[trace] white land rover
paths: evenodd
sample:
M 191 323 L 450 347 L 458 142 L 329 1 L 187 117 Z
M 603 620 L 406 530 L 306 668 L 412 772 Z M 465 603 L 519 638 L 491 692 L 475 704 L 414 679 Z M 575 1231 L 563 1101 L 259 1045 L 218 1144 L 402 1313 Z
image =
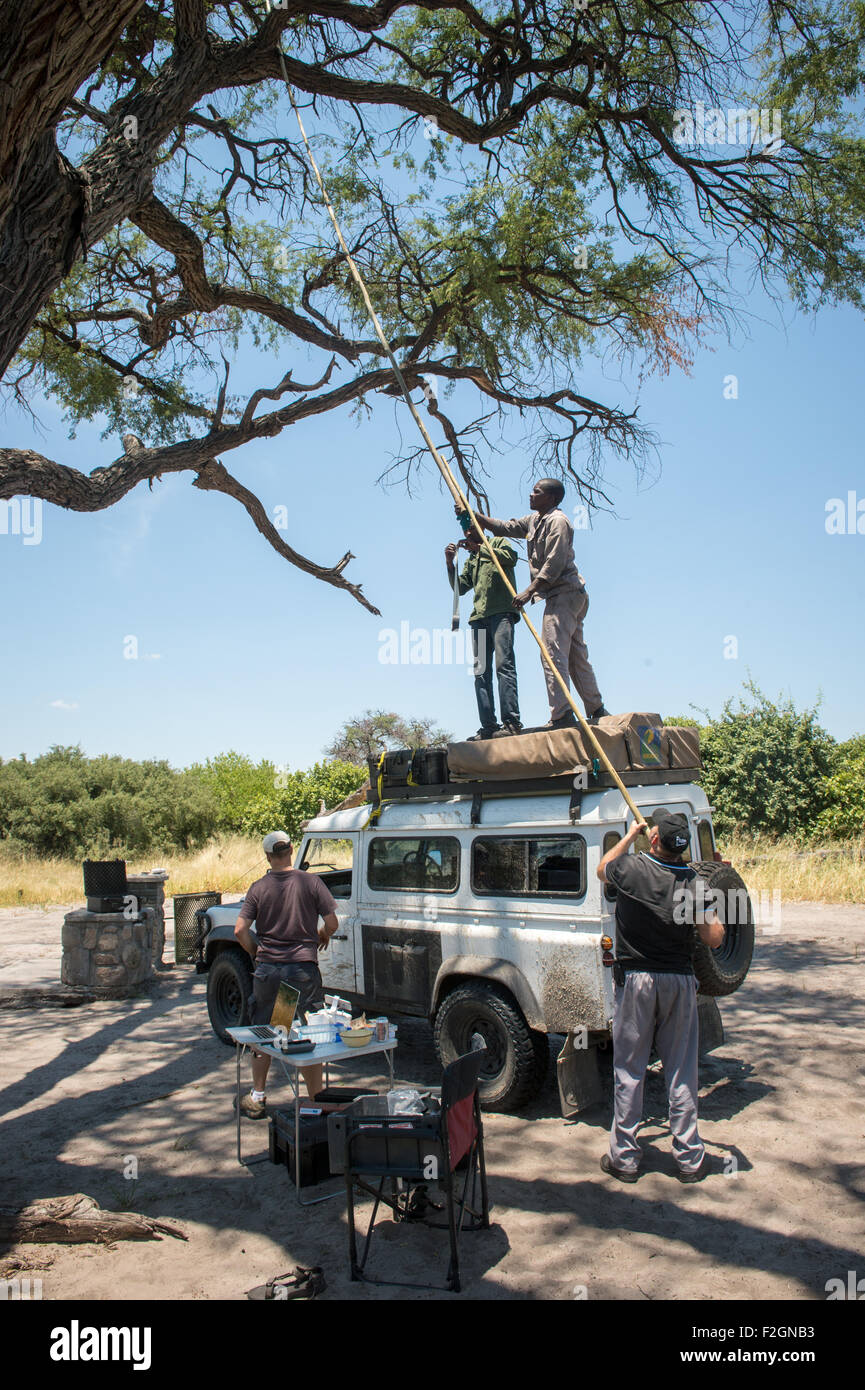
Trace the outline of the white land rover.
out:
M 319 960 L 325 985 L 368 1011 L 426 1017 L 433 1026 L 436 1051 L 443 1065 L 474 1047 L 486 1047 L 481 1096 L 487 1109 L 518 1109 L 539 1089 L 548 1071 L 548 1034 L 566 1035 L 557 1066 L 563 1114 L 573 1114 L 601 1097 L 596 1051 L 610 1040 L 615 942 L 615 890 L 602 885 L 594 872 L 602 855 L 625 833 L 627 812 L 621 791 L 596 774 L 581 791 L 572 777 L 498 786 L 493 783 L 389 788 L 386 800 L 323 814 L 307 822 L 294 865 L 322 876 L 338 904 L 339 930 Z M 742 879 L 716 852 L 709 803 L 700 785 L 658 772 L 630 780 L 629 791 L 647 822 L 658 807 L 685 813 L 691 827 L 690 861 L 714 891 L 727 927 L 724 944 L 714 951 L 696 942 L 702 1051 L 718 1046 L 724 1037 L 715 997 L 738 990 L 749 969 L 755 939 L 751 903 Z M 227 1043 L 226 1027 L 245 1020 L 251 980 L 249 959 L 232 937 L 240 901 L 207 909 L 200 939 L 199 969 L 208 970 L 208 1008 L 213 1029 Z

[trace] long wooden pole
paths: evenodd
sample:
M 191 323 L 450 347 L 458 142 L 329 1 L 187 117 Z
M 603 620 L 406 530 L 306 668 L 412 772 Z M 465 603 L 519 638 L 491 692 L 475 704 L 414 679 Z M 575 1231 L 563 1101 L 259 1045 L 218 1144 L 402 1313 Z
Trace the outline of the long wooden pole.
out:
M 475 513 L 446 460 L 437 449 L 413 400 L 400 367 L 382 327 L 362 276 L 348 248 L 309 142 L 287 73 L 280 39 L 278 50 L 283 77 L 311 166 L 335 232 L 351 273 L 360 291 L 377 336 L 388 358 L 403 395 L 427 447 L 455 502 L 468 515 L 475 530 L 512 597 L 516 597 L 516 591 L 507 576 L 476 517 Z M 577 719 L 582 732 L 592 746 L 601 762 L 614 781 L 635 819 L 643 819 L 621 778 L 576 703 L 567 683 L 557 668 L 546 644 L 524 610 L 522 616 L 540 650 L 543 660 L 549 668 Z M 270 0 L 266 0 L 267 10 L 271 10 Z

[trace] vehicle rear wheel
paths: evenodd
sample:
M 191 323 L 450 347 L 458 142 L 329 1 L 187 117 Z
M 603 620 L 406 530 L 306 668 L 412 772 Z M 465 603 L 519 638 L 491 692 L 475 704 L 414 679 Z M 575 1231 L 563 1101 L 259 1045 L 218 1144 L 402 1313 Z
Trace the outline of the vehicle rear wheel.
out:
M 531 1029 L 509 993 L 500 986 L 467 981 L 444 996 L 436 1014 L 434 1036 L 436 1050 L 443 1067 L 472 1050 L 484 1048 L 488 1051 L 480 1075 L 479 1095 L 483 1108 L 504 1111 L 518 1109 L 536 1094 L 545 1080 L 549 1057 L 547 1035 Z
M 234 1042 L 227 1032 L 227 1028 L 242 1026 L 249 1022 L 249 999 L 252 993 L 252 972 L 247 953 L 239 947 L 229 946 L 218 953 L 209 969 L 207 985 L 207 1006 L 211 1025 L 217 1037 L 227 1045 L 234 1046 Z
M 694 970 L 702 994 L 719 997 L 733 993 L 741 986 L 748 972 L 754 948 L 755 936 L 752 906 L 744 880 L 731 866 L 711 861 L 699 861 L 691 864 L 710 889 L 722 895 L 717 914 L 725 926 L 725 939 L 721 946 L 714 950 L 698 940 L 694 960 Z

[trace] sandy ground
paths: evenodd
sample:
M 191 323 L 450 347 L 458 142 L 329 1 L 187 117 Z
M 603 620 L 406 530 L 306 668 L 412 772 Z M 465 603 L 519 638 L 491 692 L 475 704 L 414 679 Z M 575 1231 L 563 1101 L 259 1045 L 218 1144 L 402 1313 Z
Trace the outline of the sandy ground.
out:
M 674 1179 L 661 1073 L 651 1072 L 643 1128 L 647 1170 L 636 1185 L 624 1187 L 599 1172 L 610 1106 L 599 1104 L 573 1124 L 560 1119 L 552 1058 L 545 1091 L 525 1113 L 484 1119 L 494 1225 L 463 1240 L 464 1299 L 602 1299 L 611 1300 L 824 1299 L 827 1279 L 865 1273 L 865 973 L 865 907 L 787 904 L 779 935 L 761 935 L 747 986 L 721 1005 L 728 1040 L 701 1066 L 701 1129 L 716 1169 L 702 1184 L 684 1188 Z M 298 1264 L 322 1266 L 329 1286 L 324 1297 L 372 1300 L 437 1296 L 349 1282 L 344 1200 L 301 1210 L 285 1171 L 266 1162 L 241 1168 L 235 1158 L 233 1053 L 216 1040 L 207 1021 L 204 980 L 183 966 L 161 977 L 151 993 L 132 1001 L 0 1008 L 3 1049 L 0 1205 L 82 1191 L 107 1208 L 134 1210 L 180 1224 L 189 1239 L 99 1247 L 31 1246 L 0 1249 L 0 1270 L 41 1277 L 44 1299 L 241 1299 L 246 1289 Z M 20 1001 L 23 991 L 57 988 L 61 913 L 11 908 L 0 912 L 0 997 Z M 375 1237 L 370 1270 L 389 1278 L 425 1279 L 445 1275 L 446 1233 L 385 1222 Z M 428 1026 L 403 1019 L 396 1067 L 399 1080 L 435 1081 L 439 1077 Z M 265 1153 L 268 1126 L 244 1121 L 244 1155 Z M 337 1080 L 376 1080 L 370 1058 L 342 1071 Z M 130 1155 L 138 1161 L 137 1183 L 123 1177 Z M 270 1105 L 287 1098 L 287 1088 L 270 1086 Z

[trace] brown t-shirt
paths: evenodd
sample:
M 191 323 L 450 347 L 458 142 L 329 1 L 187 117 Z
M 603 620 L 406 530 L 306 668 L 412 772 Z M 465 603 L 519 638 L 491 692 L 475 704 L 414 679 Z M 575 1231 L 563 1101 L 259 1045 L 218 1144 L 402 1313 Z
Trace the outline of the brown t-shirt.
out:
M 336 911 L 336 902 L 318 875 L 303 870 L 289 869 L 282 871 L 270 870 L 250 887 L 246 894 L 239 916 L 255 923 L 258 942 L 257 960 L 271 963 L 316 962 L 318 957 L 318 920 Z

